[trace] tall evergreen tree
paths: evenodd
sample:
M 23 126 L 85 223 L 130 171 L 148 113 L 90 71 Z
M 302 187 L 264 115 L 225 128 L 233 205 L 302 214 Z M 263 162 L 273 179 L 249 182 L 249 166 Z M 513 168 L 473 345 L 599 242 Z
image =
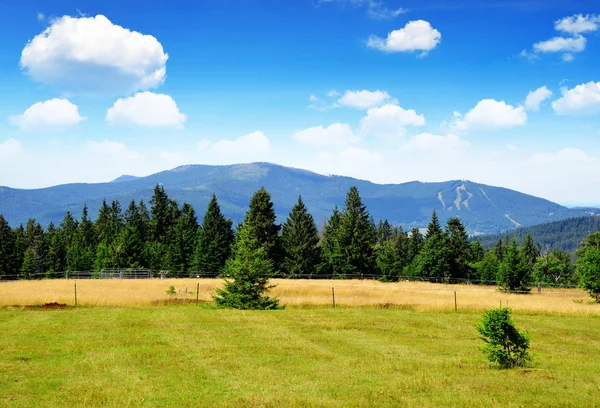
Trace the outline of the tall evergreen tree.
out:
M 522 248 L 522 252 L 525 259 L 528 264 L 531 268 L 536 264 L 537 260 L 540 256 L 540 250 L 534 243 L 532 236 L 528 233 L 525 237 Z
M 335 206 L 332 213 L 327 222 L 323 231 L 323 235 L 321 243 L 322 251 L 322 261 L 319 269 L 319 273 L 324 274 L 335 274 L 336 272 L 341 270 L 341 261 L 342 263 L 341 251 L 338 237 L 340 224 L 341 214 L 337 206 Z
M 193 262 L 193 258 L 196 246 L 199 226 L 193 207 L 189 203 L 184 203 L 173 230 L 173 242 L 170 243 L 170 268 L 184 274 L 189 272 Z
M 25 230 L 22 224 L 19 227 L 13 230 L 14 244 L 14 249 L 13 256 L 11 262 L 12 265 L 10 269 L 14 271 L 14 274 L 18 273 L 21 269 L 24 259 L 25 252 L 28 247 Z
M 438 218 L 435 209 L 432 214 L 432 217 L 430 222 L 428 225 L 427 231 L 425 237 L 426 240 L 437 234 L 439 234 L 443 232 Z
M 391 224 L 389 223 L 387 219 L 383 221 L 381 219 L 377 227 L 377 244 L 379 245 L 383 245 L 392 237 L 392 233 L 393 233 Z
M 382 278 L 386 280 L 395 280 L 404 274 L 404 269 L 408 264 L 409 239 L 407 235 L 400 227 L 392 229 L 390 238 L 386 241 L 379 248 L 377 260 L 377 264 L 382 274 Z
M 528 292 L 530 289 L 529 282 L 531 278 L 531 270 L 527 262 L 517 244 L 516 239 L 513 239 L 506 248 L 506 252 L 502 261 L 499 266 L 498 280 L 501 288 L 507 291 L 511 291 Z
M 41 274 L 44 273 L 46 249 L 44 231 L 40 224 L 34 219 L 29 219 L 25 229 L 25 240 L 26 248 L 24 254 L 21 270 L 23 278 L 29 278 L 33 277 L 38 278 L 42 278 Z
M 494 252 L 497 260 L 500 262 L 503 260 L 506 250 L 506 249 L 503 243 L 502 239 L 498 239 L 498 240 L 494 248 Z
M 152 240 L 153 242 L 167 243 L 170 236 L 170 232 L 174 222 L 172 207 L 172 204 L 163 186 L 156 184 L 153 195 L 150 201 L 151 207 L 151 218 Z
M 270 195 L 263 186 L 255 192 L 250 201 L 249 208 L 244 221 L 244 225 L 248 230 L 249 234 L 254 235 L 257 241 L 260 246 L 265 245 L 268 257 L 272 262 L 273 267 L 276 273 L 280 271 L 283 258 L 283 252 L 279 233 L 281 226 L 275 223 L 276 217 Z
M 452 218 L 447 222 L 446 229 L 446 233 L 448 237 L 448 244 L 451 255 L 451 265 L 450 276 L 453 278 L 466 278 L 470 277 L 472 270 L 470 266 L 471 258 L 471 248 L 468 239 L 468 235 L 464 226 L 459 218 Z
M 353 274 L 376 274 L 377 271 L 375 247 L 376 241 L 376 228 L 373 224 L 365 205 L 363 204 L 357 188 L 353 186 L 348 191 L 343 211 L 340 217 L 340 224 L 338 233 L 339 245 L 341 252 L 341 270 L 333 272 L 343 276 Z
M 195 257 L 194 269 L 200 272 L 209 273 L 220 273 L 231 253 L 231 248 L 235 236 L 232 227 L 232 221 L 228 219 L 222 214 L 216 195 L 213 194 L 204 217 L 202 225 L 199 230 L 198 243 L 196 248 Z
M 418 228 L 413 228 L 411 231 L 408 243 L 407 264 L 411 264 L 413 261 L 420 253 L 424 244 L 424 238 L 421 232 Z
M 13 260 L 15 249 L 15 239 L 12 230 L 4 217 L 0 213 L 0 280 L 2 276 L 15 274 L 17 270 L 13 270 Z
M 311 275 L 317 272 L 317 268 L 321 261 L 321 250 L 319 243 L 318 231 L 314 219 L 307 209 L 301 197 L 298 197 L 298 202 L 293 208 L 282 228 L 282 245 L 284 252 L 284 260 L 281 268 L 287 277 L 294 277 L 301 274 Z
M 53 223 L 51 222 L 48 227 L 46 235 L 47 248 L 46 263 L 46 269 L 48 277 L 53 278 L 57 278 L 62 275 L 59 273 L 66 271 L 66 254 L 67 250 L 64 239 L 64 234 L 60 229 L 56 229 Z
M 103 200 L 102 204 L 99 210 L 95 223 L 96 236 L 98 240 L 98 243 L 103 243 L 107 245 L 111 244 L 114 237 L 111 237 L 110 227 L 111 223 L 111 208 L 107 204 L 106 200 Z
M 452 260 L 452 253 L 448 244 L 448 237 L 443 231 L 432 235 L 427 239 L 419 255 L 415 258 L 411 270 L 416 276 L 431 277 L 442 277 L 447 279 L 451 277 Z

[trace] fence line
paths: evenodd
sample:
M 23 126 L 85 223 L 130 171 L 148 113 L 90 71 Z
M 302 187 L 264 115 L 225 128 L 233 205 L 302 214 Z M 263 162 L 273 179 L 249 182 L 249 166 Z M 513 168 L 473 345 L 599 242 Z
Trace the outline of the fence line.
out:
M 220 273 L 193 271 L 158 271 L 147 269 L 103 269 L 99 271 L 73 271 L 38 273 L 21 273 L 0 276 L 0 281 L 21 280 L 60 279 L 121 279 L 184 278 L 218 278 L 223 277 Z M 498 286 L 496 281 L 463 278 L 409 276 L 386 276 L 370 274 L 349 274 L 345 275 L 325 274 L 299 274 L 292 276 L 287 276 L 283 274 L 270 275 L 271 278 L 287 279 L 291 282 L 297 279 L 324 280 L 339 282 L 356 279 L 361 280 L 379 280 L 387 282 L 423 282 L 447 284 L 455 284 L 464 287 L 459 290 L 465 291 L 465 285 L 475 285 Z M 533 290 L 537 287 L 548 289 L 577 289 L 578 285 L 537 282 L 529 282 L 528 284 Z M 532 293 L 528 291 L 510 291 L 510 293 Z M 335 283 L 341 286 L 353 286 L 350 284 Z M 488 291 L 495 291 L 498 289 L 491 289 Z M 364 287 L 366 285 L 353 285 Z M 475 289 L 479 291 L 484 289 Z

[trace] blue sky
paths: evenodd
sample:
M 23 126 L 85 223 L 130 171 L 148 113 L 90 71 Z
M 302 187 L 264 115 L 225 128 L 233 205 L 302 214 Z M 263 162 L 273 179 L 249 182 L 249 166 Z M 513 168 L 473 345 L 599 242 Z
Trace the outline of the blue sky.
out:
M 121 2 L 28 1 L 0 0 L 0 90 L 0 185 L 28 188 L 71 182 L 105 182 L 122 174 L 144 175 L 185 164 L 225 164 L 256 161 L 269 161 L 329 174 L 342 174 L 384 183 L 462 179 L 503 186 L 564 203 L 600 205 L 600 79 L 597 74 L 600 60 L 600 8 L 591 1 L 477 1 L 307 0 L 273 1 Z

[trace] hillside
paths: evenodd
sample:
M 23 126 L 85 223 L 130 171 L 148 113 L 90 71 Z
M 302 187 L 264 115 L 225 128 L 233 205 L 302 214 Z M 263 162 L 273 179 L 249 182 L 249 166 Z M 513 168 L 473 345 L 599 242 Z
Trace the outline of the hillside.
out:
M 489 186 L 468 181 L 451 181 L 435 183 L 414 182 L 382 185 L 342 176 L 328 176 L 267 163 L 254 163 L 223 166 L 189 165 L 139 178 L 127 176 L 108 183 L 86 184 L 69 184 L 40 189 L 29 190 L 0 187 L 0 211 L 13 226 L 26 222 L 28 218 L 35 218 L 45 226 L 50 222 L 59 223 L 68 209 L 78 216 L 84 203 L 88 204 L 91 216 L 95 217 L 103 199 L 120 201 L 124 208 L 132 199 L 149 201 L 155 184 L 161 183 L 171 198 L 192 204 L 201 218 L 213 192 L 217 194 L 225 214 L 236 221 L 243 219 L 250 196 L 263 185 L 272 195 L 280 221 L 286 217 L 300 194 L 318 223 L 322 224 L 335 205 L 342 206 L 349 186 L 357 186 L 371 214 L 375 219 L 386 218 L 391 222 L 408 228 L 425 226 L 430 218 L 432 211 L 436 210 L 442 221 L 455 216 L 460 217 L 471 233 L 495 233 L 520 227 L 585 215 L 594 209 L 570 209 L 552 202 L 504 188 Z
M 511 239 L 515 236 L 520 242 L 529 233 L 537 244 L 538 243 L 544 248 L 563 250 L 570 252 L 574 252 L 582 241 L 590 234 L 600 230 L 600 216 L 586 216 L 574 218 L 521 228 L 500 234 L 495 234 L 475 237 L 483 246 L 487 248 L 496 244 L 498 240 L 507 237 Z

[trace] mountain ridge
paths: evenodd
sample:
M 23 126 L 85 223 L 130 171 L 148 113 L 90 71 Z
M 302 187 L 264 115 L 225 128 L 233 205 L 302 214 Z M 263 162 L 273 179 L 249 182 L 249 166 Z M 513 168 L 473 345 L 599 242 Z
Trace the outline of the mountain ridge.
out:
M 103 199 L 110 201 L 118 199 L 125 208 L 131 199 L 149 201 L 155 184 L 162 184 L 170 196 L 178 201 L 192 203 L 200 219 L 213 192 L 217 195 L 226 215 L 236 221 L 243 219 L 250 197 L 254 191 L 263 185 L 272 195 L 279 221 L 283 221 L 301 194 L 319 225 L 330 214 L 334 206 L 342 207 L 348 189 L 353 185 L 357 186 L 371 214 L 375 219 L 386 218 L 391 222 L 408 228 L 425 226 L 434 209 L 442 221 L 458 215 L 472 234 L 495 233 L 515 228 L 600 212 L 595 208 L 571 209 L 541 198 L 502 187 L 497 187 L 466 180 L 451 180 L 443 182 L 427 182 L 413 181 L 397 184 L 379 184 L 346 176 L 318 174 L 307 170 L 269 163 L 260 162 L 219 166 L 203 165 L 186 165 L 152 174 L 144 177 L 122 176 L 110 182 L 100 183 L 73 183 L 35 189 L 16 189 L 0 186 L 0 212 L 14 226 L 34 217 L 45 226 L 50 222 L 59 223 L 67 210 L 78 216 L 84 203 L 88 204 L 90 216 L 94 219 Z

